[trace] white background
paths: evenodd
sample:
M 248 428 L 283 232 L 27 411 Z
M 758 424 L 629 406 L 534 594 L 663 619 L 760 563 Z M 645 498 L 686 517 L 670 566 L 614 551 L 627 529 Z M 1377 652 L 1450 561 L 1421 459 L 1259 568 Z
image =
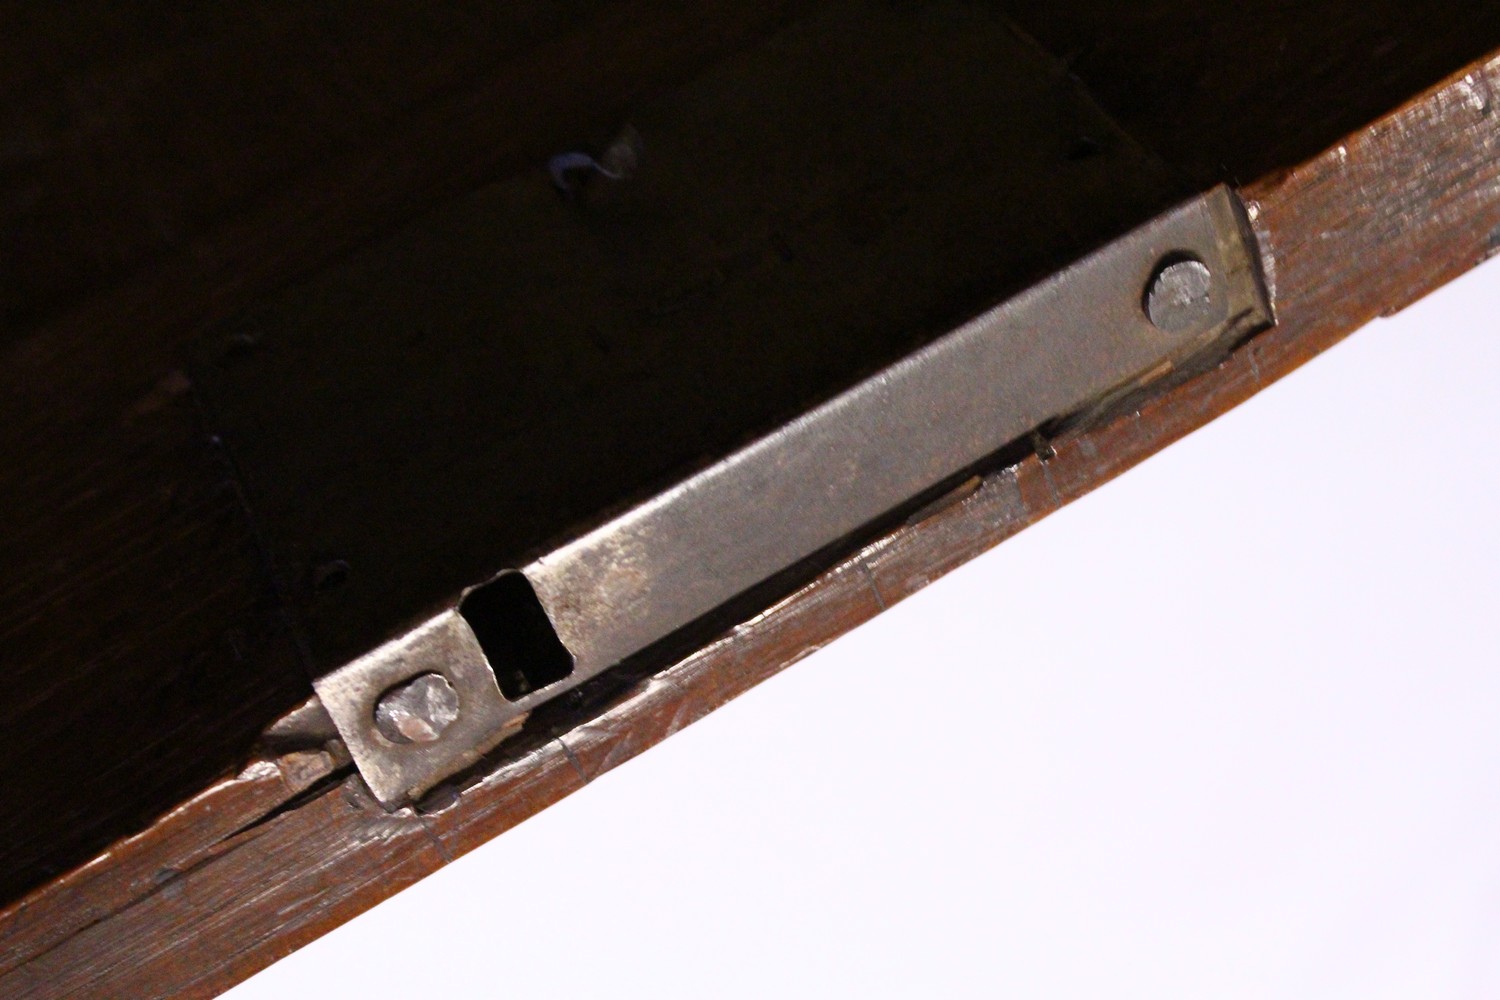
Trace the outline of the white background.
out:
M 1350 340 L 1233 412 L 533 819 L 230 992 L 232 1000 L 311 997 L 857 997 L 1428 998 L 1500 996 L 1500 542 L 1499 266 L 1489 266 Z

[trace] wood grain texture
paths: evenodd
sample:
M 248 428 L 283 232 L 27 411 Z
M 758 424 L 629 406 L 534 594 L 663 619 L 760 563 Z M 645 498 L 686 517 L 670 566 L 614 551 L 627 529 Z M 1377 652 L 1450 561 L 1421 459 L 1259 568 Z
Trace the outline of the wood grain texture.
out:
M 597 711 L 527 745 L 502 749 L 489 770 L 416 810 L 386 814 L 349 778 L 252 828 L 207 863 L 177 864 L 176 856 L 204 857 L 202 844 L 175 847 L 163 829 L 156 864 L 180 871 L 164 888 L 84 928 L 0 976 L 0 996 L 210 996 L 543 808 L 1067 502 L 1095 488 L 1294 369 L 1359 326 L 1409 303 L 1494 252 L 1500 217 L 1500 125 L 1491 100 L 1500 77 L 1499 56 L 1474 66 L 1305 164 L 1255 183 L 1245 191 L 1275 295 L 1279 326 L 1251 340 L 1220 366 L 1101 426 L 1054 440 L 1049 458 L 1033 457 L 985 476 L 977 487 L 867 546 L 789 597 L 680 662 L 641 679 Z M 18 907 L 0 919 L 17 921 Z
M 629 0 L 585 7 L 559 0 L 404 14 L 395 5 L 323 7 L 316 16 L 286 5 L 253 12 L 152 3 L 119 10 L 83 0 L 0 16 L 0 255 L 0 637 L 0 716 L 11 739 L 0 761 L 0 899 L 12 899 L 142 827 L 241 763 L 262 726 L 309 694 L 305 671 L 223 456 L 208 438 L 180 366 L 203 328 L 434 203 L 513 169 L 536 169 L 561 145 L 619 124 L 619 115 L 645 92 L 670 86 L 781 23 L 785 4 L 687 0 L 666 4 Z
M 206 283 L 223 296 L 302 270 L 406 213 L 426 206 L 440 190 L 460 191 L 519 162 L 538 162 L 591 126 L 609 128 L 632 101 L 776 23 L 786 6 L 779 2 L 728 4 L 708 0 L 580 5 L 559 0 L 532 0 L 489 6 L 441 4 L 419 9 L 389 1 L 243 9 L 214 5 L 191 9 L 158 0 L 121 7 L 88 0 L 70 0 L 0 14 L 0 243 L 13 250 L 0 257 L 0 343 L 23 334 L 87 296 L 114 287 L 100 307 L 171 301 L 152 292 L 191 291 L 176 307 L 195 311 L 215 304 L 200 293 Z
M 113 372 L 97 372 L 99 386 L 51 398 L 43 410 L 0 423 L 0 448 L 8 472 L 0 489 L 0 520 L 10 528 L 0 539 L 0 656 L 5 682 L 0 715 L 9 739 L 0 761 L 0 890 L 6 896 L 55 875 L 203 788 L 250 748 L 269 711 L 285 710 L 307 695 L 299 660 L 284 628 L 278 626 L 251 535 L 223 463 L 206 442 L 180 373 L 167 372 L 126 396 L 107 380 Z M 0 376 L 7 390 L 23 370 L 46 382 L 55 366 L 21 364 Z
M 229 449 L 316 671 L 332 670 L 389 640 L 474 587 L 597 524 L 602 514 L 645 499 L 791 419 L 1186 197 L 1165 167 L 1116 128 L 1050 55 L 1025 42 L 1003 16 L 964 0 L 894 6 L 882 0 L 824 0 L 815 11 L 630 113 L 644 151 L 635 176 L 563 198 L 540 170 L 509 176 L 435 210 L 256 306 L 234 329 L 252 328 L 255 343 L 194 368 L 196 387 Z M 340 586 L 319 591 L 305 584 L 317 564 L 335 559 L 347 566 Z
M 1454 0 L 1440 4 L 1417 4 L 1401 0 L 1238 0 L 1145 0 L 1107 5 L 1094 0 L 1005 0 L 1005 7 L 1041 44 L 1063 57 L 1105 108 L 1130 132 L 1203 188 L 1220 180 L 1242 185 L 1315 156 L 1334 138 L 1352 132 L 1500 45 L 1500 7 L 1486 0 Z
M 327 751 L 297 751 L 275 760 L 257 760 L 236 776 L 216 783 L 157 820 L 147 831 L 119 842 L 90 863 L 46 885 L 21 904 L 0 914 L 0 977 L 87 928 L 163 889 L 181 874 L 230 850 L 268 815 L 336 772 L 341 765 Z M 172 859 L 170 866 L 162 866 L 163 857 Z

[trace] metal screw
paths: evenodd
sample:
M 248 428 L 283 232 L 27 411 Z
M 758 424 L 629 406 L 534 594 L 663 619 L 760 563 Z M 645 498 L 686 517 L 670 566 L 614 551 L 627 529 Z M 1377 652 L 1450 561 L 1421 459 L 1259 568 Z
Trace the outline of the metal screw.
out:
M 1207 265 L 1195 258 L 1179 258 L 1162 263 L 1157 270 L 1147 288 L 1145 299 L 1145 311 L 1152 323 L 1164 332 L 1178 334 L 1207 329 L 1219 321 L 1222 308 L 1214 291 L 1214 277 Z
M 393 687 L 380 697 L 374 712 L 376 727 L 388 740 L 401 744 L 434 742 L 459 716 L 459 701 L 457 693 L 446 678 L 436 673 L 427 673 Z

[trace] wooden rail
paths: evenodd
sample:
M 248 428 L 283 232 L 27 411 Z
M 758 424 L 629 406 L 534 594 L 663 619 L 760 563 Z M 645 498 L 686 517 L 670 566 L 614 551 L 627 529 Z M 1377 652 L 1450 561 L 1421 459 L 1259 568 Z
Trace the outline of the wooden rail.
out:
M 251 763 L 237 776 L 220 781 L 89 863 L 31 893 L 0 913 L 0 996 L 211 996 L 549 805 L 956 567 L 1226 411 L 1366 323 L 1402 308 L 1500 249 L 1500 56 L 1481 60 L 1297 167 L 1276 170 L 1244 187 L 1274 298 L 1279 325 L 1245 344 L 1224 364 L 1103 425 L 1053 440 L 1050 451 L 988 476 L 924 517 L 874 542 L 787 598 L 679 662 L 638 679 L 609 702 L 528 745 L 504 747 L 486 772 L 427 810 L 383 811 L 336 756 L 314 748 Z M 155 421 L 181 389 L 169 378 L 141 390 L 126 420 Z M 191 614 L 220 616 L 259 597 L 227 585 Z M 141 466 L 110 469 L 102 464 L 83 470 L 134 496 Z M 22 367 L 44 365 L 67 341 L 25 345 L 11 358 Z M 202 505 L 183 508 L 183 531 L 224 531 Z M 269 649 L 282 640 L 270 634 L 241 637 Z M 180 437 L 176 448 L 190 435 L 191 423 L 178 416 Z M 98 401 L 65 403 L 76 413 Z M 35 472 L 16 481 L 36 489 Z

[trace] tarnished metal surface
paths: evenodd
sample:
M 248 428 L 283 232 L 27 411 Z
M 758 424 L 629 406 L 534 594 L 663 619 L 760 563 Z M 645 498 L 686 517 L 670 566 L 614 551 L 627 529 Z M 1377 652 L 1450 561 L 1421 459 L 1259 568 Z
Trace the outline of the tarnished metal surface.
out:
M 1026 432 L 1203 349 L 1222 335 L 1224 317 L 1257 314 L 1227 192 L 1221 191 L 1174 211 L 965 326 L 657 498 L 524 568 L 561 639 L 576 659 L 575 674 L 586 677 L 620 660 L 975 463 Z M 1161 261 L 1173 256 L 1191 258 L 1190 266 L 1210 275 L 1208 287 L 1172 315 L 1188 314 L 1186 321 L 1157 326 L 1141 310 L 1142 295 Z
M 388 740 L 400 744 L 434 742 L 459 716 L 459 698 L 451 683 L 440 674 L 428 673 L 397 685 L 382 696 L 376 706 L 375 715 L 377 729 Z
M 899 6 L 876 0 L 839 0 L 799 16 L 778 41 L 744 52 L 699 80 L 632 104 L 628 117 L 557 134 L 519 169 L 438 207 L 203 334 L 190 375 L 209 427 L 223 442 L 311 677 L 335 669 L 443 610 L 463 588 L 525 564 L 772 431 L 1173 205 L 1181 193 L 1166 167 L 1121 134 L 1053 60 L 1021 39 L 997 9 L 958 0 Z M 571 194 L 558 192 L 546 156 L 579 151 L 625 179 L 564 169 Z
M 1272 321 L 1236 197 L 1221 188 L 1158 218 L 729 457 L 520 569 L 573 663 L 570 673 L 510 701 L 501 694 L 476 635 L 457 611 L 446 611 L 406 636 L 318 680 L 317 688 L 372 789 L 387 804 L 422 791 L 492 747 L 536 705 L 561 694 L 973 466 L 1034 429 L 1166 376 L 1184 362 Z M 457 720 L 429 742 L 402 744 L 382 736 L 374 718 L 376 702 L 389 690 L 429 672 L 449 678 L 460 699 Z
M 393 804 L 426 791 L 442 779 L 471 765 L 513 731 L 525 717 L 501 696 L 495 677 L 469 626 L 456 612 L 447 612 L 316 682 L 314 686 L 366 782 L 383 804 Z M 434 674 L 446 680 L 458 702 L 444 726 L 429 740 L 393 739 L 385 733 L 379 706 L 385 696 L 424 676 Z

